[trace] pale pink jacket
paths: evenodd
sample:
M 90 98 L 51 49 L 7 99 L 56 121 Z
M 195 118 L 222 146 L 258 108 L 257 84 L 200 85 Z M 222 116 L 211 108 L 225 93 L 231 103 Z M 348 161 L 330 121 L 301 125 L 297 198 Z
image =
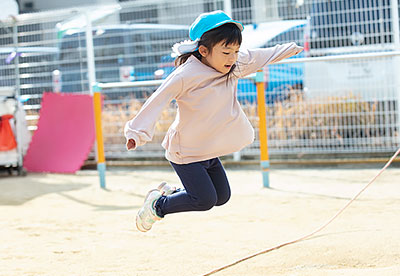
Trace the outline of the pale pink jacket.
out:
M 238 79 L 255 72 L 268 64 L 274 63 L 297 54 L 303 49 L 294 43 L 288 43 L 269 48 L 240 51 L 237 66 L 229 80 L 223 74 L 204 64 L 195 57 L 191 55 L 187 61 L 170 74 L 162 84 L 144 104 L 138 114 L 131 120 L 126 123 L 124 131 L 127 140 L 134 139 L 137 147 L 143 145 L 147 142 L 152 140 L 156 123 L 162 110 L 175 98 L 178 106 L 177 114 L 161 145 L 167 150 L 165 155 L 168 160 L 178 164 L 184 164 L 211 159 L 238 151 L 254 141 L 254 130 L 240 106 L 237 97 L 237 89 Z

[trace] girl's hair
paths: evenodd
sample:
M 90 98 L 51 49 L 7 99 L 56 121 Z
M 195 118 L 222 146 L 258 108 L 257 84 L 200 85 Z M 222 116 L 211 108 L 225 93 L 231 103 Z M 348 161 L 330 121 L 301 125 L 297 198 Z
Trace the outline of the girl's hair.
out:
M 227 23 L 209 31 L 205 32 L 201 37 L 198 43 L 198 46 L 204 45 L 210 52 L 214 46 L 221 42 L 224 42 L 226 47 L 230 45 L 235 44 L 241 45 L 242 41 L 242 37 L 241 30 L 235 24 L 231 23 Z M 183 54 L 179 56 L 175 59 L 175 66 L 177 67 L 185 63 L 188 58 L 192 55 L 201 60 L 202 56 L 197 49 L 196 51 L 188 53 Z M 237 65 L 233 65 L 230 70 L 227 74 L 229 79 L 229 76 Z

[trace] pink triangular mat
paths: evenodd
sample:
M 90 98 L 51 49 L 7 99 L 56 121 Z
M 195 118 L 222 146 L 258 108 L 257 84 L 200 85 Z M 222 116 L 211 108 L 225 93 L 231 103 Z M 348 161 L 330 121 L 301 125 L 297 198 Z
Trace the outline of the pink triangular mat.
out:
M 57 93 L 45 92 L 43 95 L 38 127 L 33 136 L 26 155 L 24 159 L 24 167 L 30 172 L 39 172 L 73 173 L 80 169 L 83 163 L 86 159 L 93 145 L 95 138 L 95 134 L 93 108 L 93 101 L 91 95 Z

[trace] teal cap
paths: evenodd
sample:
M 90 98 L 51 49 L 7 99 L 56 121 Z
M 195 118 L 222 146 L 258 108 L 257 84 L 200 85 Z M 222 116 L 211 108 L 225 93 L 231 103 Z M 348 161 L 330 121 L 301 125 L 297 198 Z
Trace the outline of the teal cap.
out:
M 190 27 L 189 34 L 190 39 L 194 41 L 201 38 L 204 33 L 220 26 L 228 23 L 232 23 L 236 25 L 243 32 L 243 27 L 242 23 L 234 20 L 229 16 L 221 10 L 217 10 L 212 12 L 200 14 L 192 24 Z

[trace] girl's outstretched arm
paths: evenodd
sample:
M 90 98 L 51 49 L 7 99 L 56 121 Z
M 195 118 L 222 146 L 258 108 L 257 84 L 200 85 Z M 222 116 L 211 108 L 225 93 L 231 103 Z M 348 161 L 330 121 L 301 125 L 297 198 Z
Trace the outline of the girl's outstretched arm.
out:
M 253 73 L 267 65 L 277 62 L 295 55 L 299 53 L 303 50 L 303 47 L 299 46 L 296 43 L 293 42 L 284 44 L 281 45 L 279 44 L 273 47 L 267 48 L 251 49 L 247 49 L 240 52 L 239 56 L 235 70 L 235 75 L 241 78 Z
M 154 134 L 155 125 L 163 110 L 166 106 L 168 104 L 182 92 L 182 78 L 177 74 L 171 74 L 153 94 L 146 101 L 136 116 L 125 124 L 124 132 L 126 139 L 126 146 L 128 150 L 134 150 L 138 146 L 144 145 L 146 142 L 151 141 Z

